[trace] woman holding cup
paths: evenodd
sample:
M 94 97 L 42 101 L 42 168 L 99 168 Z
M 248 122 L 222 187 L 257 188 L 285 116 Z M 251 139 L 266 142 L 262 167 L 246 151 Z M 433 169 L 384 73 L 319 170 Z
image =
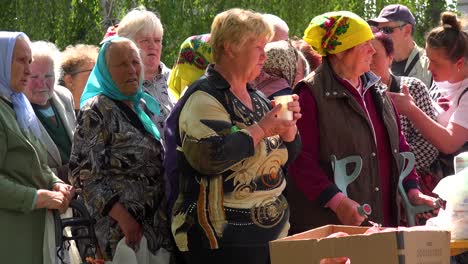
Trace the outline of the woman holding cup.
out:
M 271 27 L 263 19 L 262 15 L 254 12 L 240 9 L 232 9 L 216 15 L 212 26 L 210 43 L 215 64 L 209 65 L 203 77 L 191 85 L 176 105 L 174 109 L 179 112 L 177 137 L 180 141 L 178 148 L 178 165 L 181 171 L 179 195 L 173 210 L 172 228 L 175 241 L 189 263 L 269 263 L 269 253 L 268 242 L 287 235 L 289 213 L 288 204 L 282 193 L 286 185 L 282 168 L 296 157 L 300 147 L 300 140 L 295 123 L 301 117 L 297 94 L 293 96 L 293 101 L 287 104 L 288 110 L 293 112 L 293 120 L 283 120 L 277 117 L 283 105 L 278 105 L 271 109 L 270 101 L 248 84 L 258 76 L 266 58 L 264 48 L 273 33 Z
M 291 234 L 328 224 L 362 225 L 366 218 L 360 214 L 357 209 L 361 204 L 369 203 L 372 208 L 372 221 L 388 226 L 398 226 L 397 186 L 399 175 L 399 152 L 409 151 L 409 147 L 401 131 L 399 118 L 379 78 L 370 71 L 370 64 L 375 50 L 371 43 L 373 34 L 368 24 L 356 14 L 345 11 L 327 13 L 314 18 L 305 32 L 304 39 L 323 56 L 323 62 L 316 70 L 296 85 L 294 92 L 298 94 L 300 105 L 304 115 L 297 123 L 303 142 L 302 152 L 289 168 L 288 199 L 291 206 Z M 332 154 L 339 160 L 356 155 L 362 160 L 362 168 L 356 180 L 348 185 L 346 197 L 335 183 L 331 159 Z M 404 181 L 404 186 L 412 203 L 434 205 L 433 198 L 424 195 L 418 190 L 417 175 L 414 169 Z

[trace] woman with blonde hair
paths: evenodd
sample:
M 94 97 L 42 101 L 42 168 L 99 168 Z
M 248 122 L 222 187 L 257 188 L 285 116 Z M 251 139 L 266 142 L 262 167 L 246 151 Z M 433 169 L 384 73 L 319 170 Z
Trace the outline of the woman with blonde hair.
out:
M 287 163 L 294 159 L 300 147 L 300 140 L 295 123 L 301 117 L 297 95 L 288 105 L 288 109 L 293 112 L 293 120 L 284 120 L 276 117 L 282 107 L 279 105 L 272 109 L 270 101 L 248 84 L 257 77 L 266 59 L 264 48 L 273 33 L 271 27 L 263 19 L 261 14 L 241 9 L 231 9 L 217 15 L 212 23 L 210 43 L 215 64 L 210 65 L 203 76 L 191 85 L 175 107 L 178 117 L 178 125 L 176 132 L 178 166 L 181 170 L 179 195 L 173 210 L 172 231 L 178 247 L 186 258 L 187 263 L 269 263 L 269 253 L 268 242 L 287 235 L 289 210 L 287 201 L 282 194 L 286 184 L 283 168 Z

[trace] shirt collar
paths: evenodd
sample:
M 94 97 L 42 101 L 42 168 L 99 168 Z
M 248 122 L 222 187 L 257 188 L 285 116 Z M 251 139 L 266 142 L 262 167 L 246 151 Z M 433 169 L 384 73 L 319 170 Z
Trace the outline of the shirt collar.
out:
M 205 72 L 205 75 L 207 79 L 211 83 L 213 87 L 219 90 L 225 90 L 230 89 L 230 85 L 228 81 L 218 72 L 214 69 L 215 64 L 210 64 L 207 68 Z M 248 91 L 254 91 L 255 89 L 248 83 L 247 82 L 247 87 Z

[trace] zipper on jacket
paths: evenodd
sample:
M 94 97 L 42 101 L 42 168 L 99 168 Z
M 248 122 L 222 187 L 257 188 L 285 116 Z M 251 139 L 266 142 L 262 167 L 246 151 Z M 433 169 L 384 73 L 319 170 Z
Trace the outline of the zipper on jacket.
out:
M 370 117 L 364 97 L 364 96 L 368 89 L 365 90 L 363 89 L 364 90 L 361 96 L 361 99 L 363 103 L 365 110 L 365 112 L 371 127 L 374 141 L 376 149 L 376 153 L 377 152 L 378 146 L 377 147 L 377 142 L 376 138 L 375 129 L 373 125 L 372 120 Z

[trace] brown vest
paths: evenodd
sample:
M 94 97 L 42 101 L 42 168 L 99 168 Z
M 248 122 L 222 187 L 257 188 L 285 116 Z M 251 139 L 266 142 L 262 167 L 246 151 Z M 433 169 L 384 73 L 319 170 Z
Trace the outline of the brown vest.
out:
M 366 113 L 348 90 L 337 81 L 328 62 L 324 60 L 323 64 L 313 73 L 308 76 L 296 86 L 296 90 L 308 88 L 316 101 L 320 143 L 319 162 L 322 168 L 333 182 L 333 175 L 330 156 L 335 155 L 339 160 L 352 155 L 358 155 L 362 158 L 363 164 L 359 177 L 347 187 L 348 196 L 359 204 L 368 203 L 374 209 L 368 219 L 379 223 L 383 223 L 382 199 L 380 190 L 379 163 L 377 159 L 377 148 L 374 138 L 372 125 Z M 371 92 L 379 115 L 382 119 L 387 131 L 393 156 L 393 163 L 390 184 L 390 197 L 394 203 L 392 215 L 395 215 L 393 225 L 397 224 L 398 213 L 396 200 L 399 168 L 397 169 L 399 148 L 399 135 L 396 116 L 391 102 L 374 75 L 365 73 L 362 77 L 365 88 L 374 82 L 367 92 Z M 328 224 L 341 224 L 332 210 L 325 208 L 316 201 L 311 201 L 299 190 L 294 182 L 289 180 L 287 195 L 291 210 L 290 222 L 291 226 L 291 234 Z M 310 172 L 310 177 L 313 177 L 313 172 Z M 308 137 L 302 133 L 301 137 Z

